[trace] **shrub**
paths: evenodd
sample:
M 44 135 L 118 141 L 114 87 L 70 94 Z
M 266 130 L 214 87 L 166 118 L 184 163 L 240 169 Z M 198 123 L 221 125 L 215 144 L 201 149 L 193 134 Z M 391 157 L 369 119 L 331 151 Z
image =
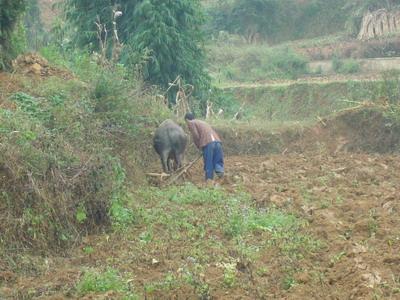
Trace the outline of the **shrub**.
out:
M 95 139 L 89 137 L 94 133 L 92 125 L 75 121 L 71 124 L 82 138 L 72 141 L 74 134 L 64 134 L 65 129 L 50 121 L 54 116 L 50 110 L 42 110 L 35 98 L 26 94 L 18 93 L 11 98 L 16 100 L 18 107 L 16 111 L 0 110 L 1 127 L 0 132 L 2 157 L 0 159 L 1 182 L 3 213 L 0 226 L 5 230 L 1 241 L 8 246 L 16 243 L 31 247 L 45 249 L 62 249 L 75 239 L 77 233 L 83 229 L 92 230 L 107 226 L 110 222 L 108 213 L 112 196 L 120 186 L 114 184 L 117 177 L 114 166 L 116 162 L 111 156 L 110 151 Z M 81 144 L 82 140 L 86 140 L 86 144 Z
M 356 73 L 360 71 L 360 63 L 353 59 L 350 59 L 342 60 L 335 56 L 332 60 L 332 66 L 333 70 L 337 73 L 344 74 L 352 74 Z
M 218 72 L 213 76 L 218 80 L 228 80 L 248 82 L 249 81 L 260 81 L 282 79 L 295 79 L 303 74 L 308 73 L 307 60 L 292 49 L 287 47 L 277 47 L 273 48 L 257 47 L 232 47 L 223 49 L 213 48 L 210 55 L 210 68 L 212 72 Z M 218 65 L 218 69 L 214 68 Z
M 232 94 L 225 92 L 222 90 L 218 89 L 214 89 L 212 96 L 212 102 L 215 104 L 214 111 L 217 114 L 219 109 L 223 109 L 225 117 L 226 116 L 233 116 L 239 109 L 241 104 L 240 103 Z
M 1 3 L 0 10 L 0 69 L 2 69 L 10 67 L 10 63 L 12 58 L 17 54 L 20 49 L 23 38 L 23 30 L 22 26 L 17 26 L 18 32 L 16 33 L 14 32 L 15 28 L 19 21 L 19 17 L 23 12 L 25 8 L 25 2 L 22 0 L 15 0 L 13 1 L 6 1 Z
M 147 164 L 146 159 L 151 159 L 151 131 L 159 120 L 168 114 L 168 110 L 161 104 L 157 104 L 151 96 L 152 91 L 147 92 L 142 87 L 140 81 L 131 81 L 122 67 L 102 67 L 95 64 L 91 57 L 84 53 L 77 53 L 72 61 L 66 62 L 54 51 L 46 52 L 58 60 L 61 65 L 70 65 L 73 70 L 84 78 L 84 82 L 76 78 L 68 80 L 54 76 L 38 81 L 33 77 L 25 77 L 8 99 L 10 109 L 0 108 L 0 148 L 2 152 L 0 159 L 0 168 L 2 196 L 0 218 L 0 225 L 3 229 L 0 245 L 6 249 L 15 245 L 44 250 L 63 250 L 85 233 L 112 228 L 119 229 L 135 222 L 135 215 L 128 207 L 128 202 L 132 201 L 126 187 L 126 170 L 131 170 L 129 176 L 138 175 L 131 181 L 138 182 L 143 177 L 142 166 Z

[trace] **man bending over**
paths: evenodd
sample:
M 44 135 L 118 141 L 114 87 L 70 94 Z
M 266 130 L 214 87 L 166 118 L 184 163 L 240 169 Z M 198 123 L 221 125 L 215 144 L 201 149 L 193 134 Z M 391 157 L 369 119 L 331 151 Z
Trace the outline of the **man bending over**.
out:
M 214 179 L 214 171 L 218 178 L 222 178 L 224 174 L 224 158 L 221 140 L 219 136 L 212 128 L 209 124 L 203 121 L 195 119 L 194 114 L 192 113 L 187 113 L 185 116 L 185 120 L 187 124 L 195 145 L 199 149 L 202 151 L 204 164 L 205 177 L 206 181 Z

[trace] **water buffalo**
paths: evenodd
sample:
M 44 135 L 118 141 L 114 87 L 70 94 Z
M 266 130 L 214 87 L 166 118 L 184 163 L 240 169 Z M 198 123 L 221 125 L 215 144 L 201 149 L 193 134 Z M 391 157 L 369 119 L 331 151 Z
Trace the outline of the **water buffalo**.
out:
M 183 157 L 187 142 L 187 137 L 183 129 L 178 125 L 171 120 L 168 119 L 163 122 L 160 125 L 156 130 L 154 135 L 153 144 L 155 151 L 159 154 L 164 172 L 169 173 L 174 170 L 182 166 Z M 176 162 L 173 167 L 172 161 Z

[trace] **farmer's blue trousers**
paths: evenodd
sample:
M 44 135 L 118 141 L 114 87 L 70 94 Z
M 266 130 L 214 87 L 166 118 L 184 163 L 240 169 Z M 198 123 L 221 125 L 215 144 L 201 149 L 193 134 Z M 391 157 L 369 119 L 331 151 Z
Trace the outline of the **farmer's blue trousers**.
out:
M 213 179 L 214 175 L 214 171 L 219 174 L 223 174 L 224 170 L 224 160 L 222 146 L 220 142 L 211 142 L 202 148 L 204 163 L 205 178 L 208 179 Z

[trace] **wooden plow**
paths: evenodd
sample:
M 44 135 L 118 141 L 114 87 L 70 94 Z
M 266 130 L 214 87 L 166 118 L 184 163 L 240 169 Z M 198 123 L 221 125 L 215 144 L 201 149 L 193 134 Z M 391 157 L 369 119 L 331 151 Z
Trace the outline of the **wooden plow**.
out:
M 189 163 L 177 170 L 173 173 L 172 174 L 162 173 L 146 173 L 146 177 L 151 178 L 151 181 L 155 183 L 159 186 L 162 187 L 169 186 L 175 183 L 181 178 L 188 174 L 189 169 L 193 167 L 193 166 L 202 156 L 203 155 L 199 155 L 198 157 Z

